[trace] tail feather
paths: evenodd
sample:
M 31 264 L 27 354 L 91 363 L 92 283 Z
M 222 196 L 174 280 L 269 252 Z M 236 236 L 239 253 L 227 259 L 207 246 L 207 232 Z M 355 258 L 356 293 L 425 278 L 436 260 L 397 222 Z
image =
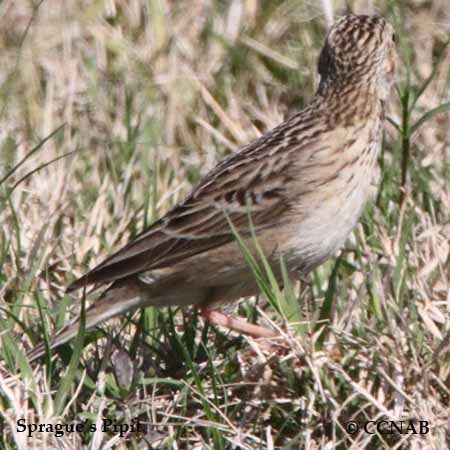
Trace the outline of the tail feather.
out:
M 93 329 L 99 323 L 124 313 L 143 303 L 143 293 L 139 286 L 138 281 L 127 279 L 115 283 L 101 295 L 101 297 L 86 310 L 85 319 L 85 330 Z M 78 316 L 75 320 L 65 326 L 52 337 L 49 344 L 50 348 L 53 349 L 69 341 L 77 335 L 80 324 L 80 317 Z M 28 353 L 27 357 L 31 362 L 43 356 L 46 350 L 45 344 L 41 343 Z

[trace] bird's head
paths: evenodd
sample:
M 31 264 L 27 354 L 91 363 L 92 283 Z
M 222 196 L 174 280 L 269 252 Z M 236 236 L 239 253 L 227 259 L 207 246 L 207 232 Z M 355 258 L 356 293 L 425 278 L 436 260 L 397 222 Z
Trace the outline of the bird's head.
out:
M 341 18 L 331 27 L 324 46 L 320 55 L 318 70 L 321 77 L 321 85 L 328 85 L 334 83 L 374 84 L 380 99 L 386 100 L 395 78 L 396 63 L 397 57 L 395 47 L 395 35 L 393 27 L 382 17 L 374 15 L 349 15 Z

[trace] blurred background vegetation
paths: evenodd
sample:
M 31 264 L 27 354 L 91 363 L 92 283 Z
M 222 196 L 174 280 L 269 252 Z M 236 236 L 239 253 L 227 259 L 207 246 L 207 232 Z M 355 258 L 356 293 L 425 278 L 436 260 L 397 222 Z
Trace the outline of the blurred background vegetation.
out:
M 449 142 L 450 58 L 450 10 L 447 0 L 312 1 L 298 0 L 151 0 L 55 1 L 5 0 L 0 5 L 0 349 L 0 448 L 59 448 L 258 449 L 339 448 L 449 448 L 450 343 L 450 146 Z M 198 179 L 219 161 L 308 103 L 318 83 L 317 58 L 330 22 L 347 12 L 383 14 L 396 28 L 401 62 L 397 89 L 392 93 L 380 166 L 381 179 L 373 200 L 343 252 L 314 272 L 307 280 L 273 296 L 290 325 L 278 351 L 264 349 L 250 339 L 204 325 L 193 311 L 146 309 L 89 334 L 82 359 L 72 358 L 72 345 L 65 346 L 57 358 L 30 365 L 25 352 L 76 314 L 80 303 L 63 292 L 69 282 L 122 245 L 185 196 Z M 37 433 L 31 440 L 16 430 L 16 421 L 24 417 L 28 423 L 100 423 L 102 417 L 129 424 L 134 417 L 145 423 L 145 433 L 120 437 L 117 432 L 88 431 L 56 437 L 51 433 Z M 345 423 L 386 418 L 390 420 L 429 420 L 430 432 L 423 436 L 347 433 Z M 249 320 L 273 320 L 282 327 L 285 323 L 262 298 L 247 300 L 234 307 Z

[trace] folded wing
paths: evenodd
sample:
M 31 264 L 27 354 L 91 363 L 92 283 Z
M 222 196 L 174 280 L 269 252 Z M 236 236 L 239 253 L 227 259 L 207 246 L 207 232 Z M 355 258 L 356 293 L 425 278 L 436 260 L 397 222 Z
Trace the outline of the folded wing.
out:
M 229 224 L 229 219 L 240 234 L 248 236 L 252 228 L 257 234 L 266 228 L 270 228 L 276 225 L 288 207 L 289 199 L 290 167 L 292 163 L 289 157 L 290 151 L 298 150 L 301 145 L 294 137 L 284 135 L 282 127 L 275 132 L 262 137 L 246 147 L 240 152 L 223 161 L 203 179 L 184 202 L 176 206 L 165 216 L 145 230 L 125 246 L 69 286 L 68 292 L 93 283 L 108 283 L 138 273 L 169 266 L 193 256 L 232 241 L 234 237 Z

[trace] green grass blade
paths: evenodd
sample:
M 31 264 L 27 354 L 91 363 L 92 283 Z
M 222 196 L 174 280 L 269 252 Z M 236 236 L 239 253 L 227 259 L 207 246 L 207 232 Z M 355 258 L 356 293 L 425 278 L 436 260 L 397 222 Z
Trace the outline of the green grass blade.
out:
M 428 111 L 419 119 L 414 123 L 409 130 L 409 136 L 413 135 L 418 129 L 437 114 L 446 112 L 450 110 L 450 102 L 447 102 L 440 105 L 439 106 Z
M 43 145 L 53 137 L 66 126 L 62 124 L 53 131 L 41 141 L 29 152 L 9 171 L 6 174 L 0 181 L 0 186 L 19 169 L 25 162 L 39 150 L 43 147 Z M 15 187 L 19 183 L 16 183 Z
M 83 347 L 85 331 L 86 307 L 86 296 L 84 291 L 81 302 L 80 319 L 80 324 L 73 348 L 73 352 L 66 372 L 62 378 L 58 387 L 55 397 L 55 413 L 58 417 L 61 414 L 65 407 L 66 398 L 69 396 L 74 386 L 74 381 L 78 372 L 78 367 Z

